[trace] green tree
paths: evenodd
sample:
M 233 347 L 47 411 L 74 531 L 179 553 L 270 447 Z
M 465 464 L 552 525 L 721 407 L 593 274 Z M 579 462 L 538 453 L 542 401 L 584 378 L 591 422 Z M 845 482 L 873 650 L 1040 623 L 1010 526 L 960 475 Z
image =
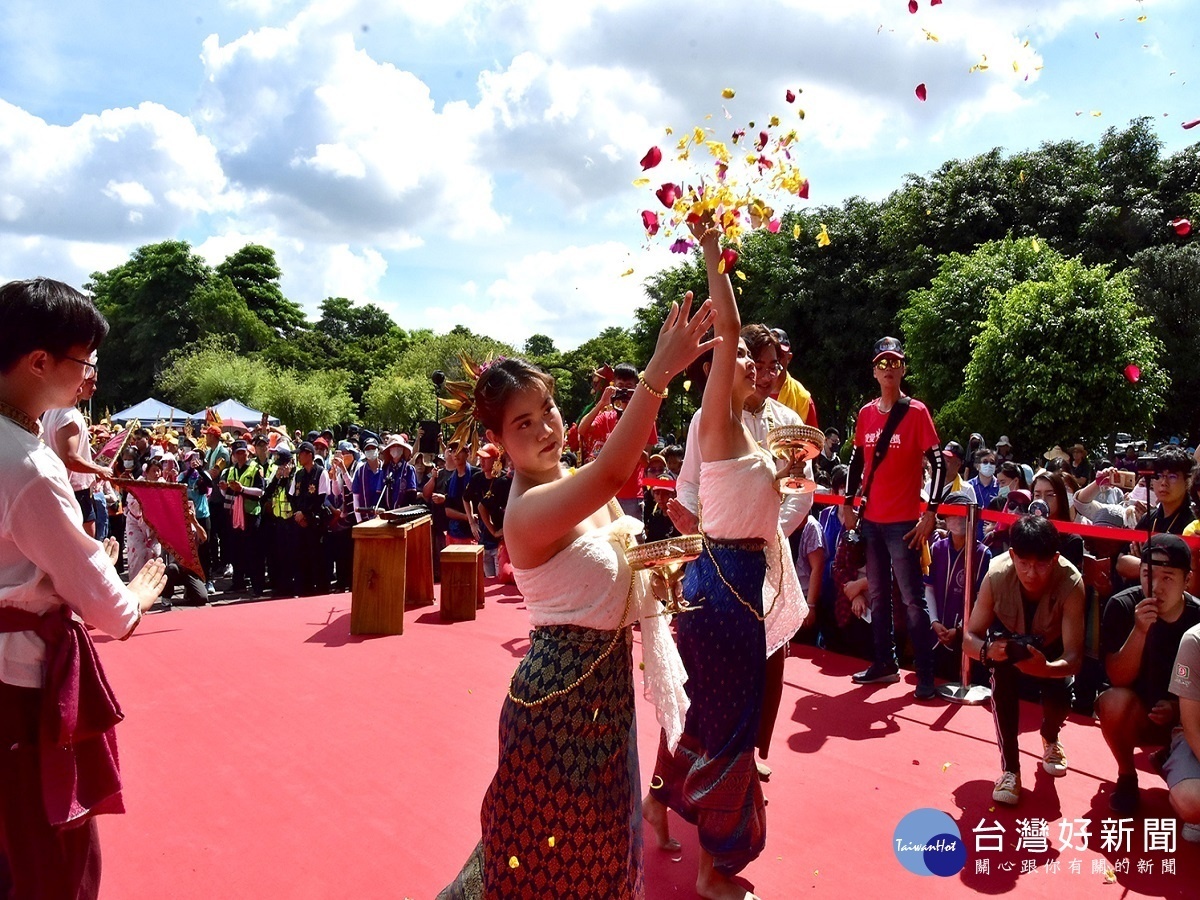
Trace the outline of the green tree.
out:
M 940 268 L 928 287 L 913 292 L 899 317 L 909 363 L 910 378 L 916 393 L 935 413 L 961 393 L 964 375 L 972 356 L 972 346 L 987 320 L 992 304 L 997 302 L 1016 284 L 1030 280 L 1039 281 L 1050 277 L 1064 259 L 1035 238 L 1019 240 L 1006 238 L 984 244 L 970 254 L 952 253 L 941 258 Z
M 1117 431 L 1147 431 L 1164 402 L 1169 379 L 1160 362 L 1162 346 L 1152 335 L 1152 320 L 1141 315 L 1133 298 L 1128 271 L 1110 275 L 1106 266 L 1089 267 L 1076 258 L 1059 264 L 1050 278 L 1016 284 L 991 306 L 966 372 L 963 394 L 942 410 L 938 428 L 950 434 L 963 433 L 969 428 L 988 434 L 1009 434 L 1017 447 L 1038 448 L 1078 436 L 1094 443 Z M 1141 379 L 1134 385 L 1122 373 L 1131 362 L 1141 367 Z
M 263 384 L 273 377 L 273 370 L 268 364 L 233 351 L 218 337 L 213 335 L 188 348 L 178 349 L 169 354 L 156 383 L 156 388 L 164 400 L 189 411 L 198 411 L 229 398 L 237 399 L 252 406 L 260 396 Z
M 1200 246 L 1189 244 L 1182 246 L 1166 246 L 1144 250 L 1134 256 L 1134 294 L 1140 307 L 1153 321 L 1153 334 L 1164 346 L 1162 361 L 1170 374 L 1171 383 L 1163 408 L 1156 423 L 1161 433 L 1187 436 L 1190 443 L 1200 437 L 1200 406 L 1195 402 L 1200 393 L 1200 358 L 1196 355 L 1200 344 Z
M 539 358 L 554 355 L 559 353 L 552 339 L 547 335 L 538 333 L 530 336 L 526 339 L 523 349 L 524 354 L 528 357 L 533 358 Z
M 356 417 L 357 407 L 350 395 L 348 388 L 350 374 L 338 369 L 303 373 L 285 369 L 278 372 L 261 384 L 252 405 L 278 417 L 288 428 L 306 431 L 347 424 Z
M 281 272 L 272 249 L 258 244 L 248 244 L 232 254 L 216 267 L 216 273 L 229 279 L 250 310 L 278 337 L 289 337 L 308 325 L 302 308 L 285 297 L 280 286 Z
M 415 425 L 423 420 L 440 417 L 445 412 L 436 406 L 434 386 L 430 378 L 417 375 L 405 375 L 389 374 L 374 379 L 365 394 L 363 402 L 366 419 L 375 426 L 395 430 L 403 430 L 415 435 Z

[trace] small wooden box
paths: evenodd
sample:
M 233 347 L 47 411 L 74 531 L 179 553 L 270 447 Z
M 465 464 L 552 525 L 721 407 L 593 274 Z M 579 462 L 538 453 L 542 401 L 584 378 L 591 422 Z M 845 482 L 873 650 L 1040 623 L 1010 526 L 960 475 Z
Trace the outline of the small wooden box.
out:
M 441 577 L 441 616 L 443 620 L 452 621 L 475 620 L 476 609 L 484 606 L 483 546 L 464 544 L 446 546 L 440 553 Z
M 424 516 L 406 523 L 396 525 L 378 518 L 353 527 L 354 551 L 351 620 L 351 634 L 403 634 L 404 610 L 434 604 L 431 526 L 431 516 Z

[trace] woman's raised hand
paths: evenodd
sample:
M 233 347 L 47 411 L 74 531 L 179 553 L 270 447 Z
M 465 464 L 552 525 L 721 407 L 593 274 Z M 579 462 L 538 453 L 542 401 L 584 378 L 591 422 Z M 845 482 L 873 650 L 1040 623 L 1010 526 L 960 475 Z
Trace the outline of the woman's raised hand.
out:
M 660 331 L 653 356 L 646 367 L 645 376 L 653 389 L 661 391 L 674 376 L 685 369 L 694 359 L 719 342 L 720 338 L 705 340 L 705 336 L 714 323 L 716 315 L 710 300 L 704 300 L 694 315 L 690 315 L 694 293 L 687 291 L 681 304 L 673 302 Z

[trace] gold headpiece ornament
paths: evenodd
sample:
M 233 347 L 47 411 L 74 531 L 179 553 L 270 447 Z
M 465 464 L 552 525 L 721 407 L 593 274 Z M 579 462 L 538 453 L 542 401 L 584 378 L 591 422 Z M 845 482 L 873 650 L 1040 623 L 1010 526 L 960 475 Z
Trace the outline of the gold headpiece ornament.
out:
M 474 456 L 478 446 L 478 424 L 475 415 L 475 402 L 474 398 L 475 386 L 480 376 L 492 365 L 505 358 L 488 356 L 482 363 L 478 363 L 465 354 L 460 354 L 460 360 L 464 373 L 465 380 L 457 381 L 446 381 L 443 386 L 451 396 L 447 398 L 438 398 L 438 403 L 448 411 L 447 415 L 440 419 L 441 423 L 455 426 L 451 441 L 457 441 L 460 447 L 469 447 L 470 456 Z

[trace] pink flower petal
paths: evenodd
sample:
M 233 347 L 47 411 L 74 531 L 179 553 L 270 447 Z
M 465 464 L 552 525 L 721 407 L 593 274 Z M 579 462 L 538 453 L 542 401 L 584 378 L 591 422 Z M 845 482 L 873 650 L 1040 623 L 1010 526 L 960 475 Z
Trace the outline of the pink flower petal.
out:
M 658 146 L 652 146 L 640 162 L 643 170 L 647 170 L 656 166 L 662 161 L 662 152 Z
M 1124 374 L 1127 380 L 1132 383 L 1136 383 L 1140 378 L 1140 367 L 1135 364 L 1128 364 L 1124 370 Z
M 918 100 L 925 102 L 927 98 L 927 91 L 925 83 L 920 83 L 915 90 L 915 94 Z
M 774 234 L 779 232 L 781 224 L 780 219 L 773 219 L 768 222 L 767 228 L 768 232 Z
M 659 227 L 658 215 L 652 211 L 646 210 L 641 213 L 643 227 L 650 236 L 657 234 Z
M 665 183 L 656 191 L 656 195 L 662 204 L 668 209 L 673 207 L 682 192 L 680 187 L 671 183 Z
M 908 9 L 911 14 L 917 14 L 919 6 L 918 0 L 909 0 L 908 5 Z
M 1195 119 L 1181 124 L 1184 129 L 1191 129 L 1195 127 L 1200 124 L 1200 119 Z
M 1185 236 L 1189 234 L 1191 230 L 1191 224 L 1189 219 L 1182 217 L 1173 218 L 1170 223 L 1178 235 Z
M 691 241 L 681 238 L 679 238 L 671 244 L 670 249 L 671 253 L 687 254 L 694 246 Z
M 796 95 L 791 89 L 787 89 L 785 93 L 785 99 L 787 103 L 794 103 L 796 99 Z

